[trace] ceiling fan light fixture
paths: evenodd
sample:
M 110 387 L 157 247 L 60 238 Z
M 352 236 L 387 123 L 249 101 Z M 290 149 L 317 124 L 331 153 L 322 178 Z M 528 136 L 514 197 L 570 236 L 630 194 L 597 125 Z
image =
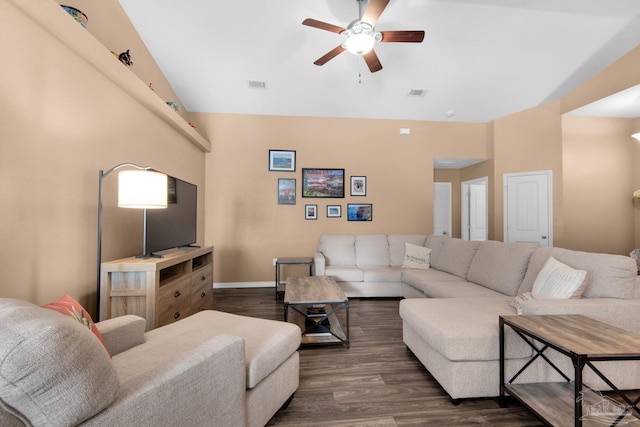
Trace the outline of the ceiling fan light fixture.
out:
M 348 38 L 342 46 L 344 48 L 354 55 L 362 55 L 366 54 L 372 50 L 376 41 L 381 41 L 381 33 L 375 33 L 373 26 L 366 22 L 357 20 L 350 23 L 348 27 L 342 34 Z

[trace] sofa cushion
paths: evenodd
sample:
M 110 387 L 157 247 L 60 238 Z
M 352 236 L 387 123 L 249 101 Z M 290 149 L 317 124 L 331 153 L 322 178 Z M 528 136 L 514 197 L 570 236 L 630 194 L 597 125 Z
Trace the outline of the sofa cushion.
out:
M 583 298 L 623 298 L 627 299 L 635 297 L 635 292 L 637 273 L 637 267 L 635 261 L 630 257 L 619 255 L 592 253 L 577 251 L 554 247 L 539 248 L 532 254 L 526 274 L 518 293 L 531 292 L 536 278 L 549 257 L 552 256 L 557 260 L 575 269 L 586 270 L 586 287 L 583 294 Z
M 586 271 L 573 269 L 565 264 L 558 261 L 554 257 L 549 257 L 542 269 L 540 271 L 534 283 L 531 294 L 535 299 L 568 299 L 572 297 L 574 293 L 580 289 L 586 275 Z
M 130 352 L 138 353 L 138 357 L 146 355 L 155 349 L 165 348 L 173 342 L 199 342 L 220 334 L 226 334 L 244 338 L 245 346 L 246 382 L 248 388 L 253 388 L 268 376 L 297 351 L 301 341 L 300 328 L 296 325 L 279 321 L 263 319 L 238 315 L 212 310 L 204 310 L 172 324 L 147 332 L 147 342 L 130 350 Z
M 356 265 L 355 242 L 355 236 L 351 235 L 320 235 L 319 250 L 326 258 L 326 265 L 343 265 L 352 266 Z
M 515 310 L 510 304 L 511 298 L 465 298 L 459 299 L 449 298 L 443 299 L 401 299 L 399 311 L 404 323 L 444 357 L 452 361 L 479 361 L 499 359 L 499 315 L 515 315 Z M 530 356 L 532 352 L 530 347 L 514 332 L 506 327 L 505 334 L 507 358 L 520 358 Z
M 409 243 L 405 243 L 405 257 L 403 262 L 402 267 L 406 268 L 429 269 L 430 267 L 430 256 L 432 249 L 421 246 L 416 245 Z
M 359 268 L 361 268 L 364 276 L 363 280 L 366 282 L 401 282 L 402 270 L 398 267 L 370 266 L 363 266 Z
M 468 272 L 467 280 L 494 290 L 506 295 L 515 296 L 525 276 L 531 255 L 538 246 L 534 244 L 491 241 L 482 241 L 479 245 Z
M 390 262 L 389 246 L 387 236 L 384 234 L 364 234 L 355 236 L 356 260 L 356 265 L 361 266 L 371 266 L 375 265 L 382 266 L 390 266 L 391 260 Z
M 337 282 L 360 282 L 364 281 L 364 273 L 362 269 L 355 266 L 340 266 L 328 265 L 325 270 L 325 275 L 334 277 Z
M 105 340 L 93 321 L 89 313 L 81 306 L 79 302 L 69 295 L 65 295 L 58 300 L 44 305 L 41 307 L 52 310 L 69 317 L 79 322 L 90 330 L 102 344 L 110 357 L 112 356 L 106 345 Z
M 402 282 L 418 290 L 423 291 L 424 283 L 433 282 L 459 281 L 460 278 L 452 274 L 433 269 L 426 270 L 410 269 L 404 269 L 402 272 Z
M 391 266 L 399 266 L 403 264 L 405 253 L 405 244 L 409 243 L 420 246 L 424 246 L 427 235 L 407 234 L 390 234 L 388 237 L 389 248 L 390 254 Z
M 460 280 L 459 277 L 457 281 L 451 281 L 439 282 L 431 281 L 423 283 L 422 291 L 427 298 L 487 298 L 485 297 L 499 298 L 511 300 L 512 298 L 501 293 L 480 285 L 475 284 L 471 282 Z
M 432 234 L 427 237 L 425 244 L 425 246 L 433 250 L 432 251 L 430 257 L 430 262 L 433 267 L 438 261 L 442 248 L 446 242 L 451 239 L 449 236 L 443 235 L 438 235 Z
M 448 238 L 443 245 L 440 253 L 436 260 L 432 260 L 431 265 L 436 269 L 453 274 L 461 278 L 466 280 L 471 262 L 479 246 L 480 241 L 468 241 L 456 238 Z
M 118 395 L 119 383 L 116 372 L 105 349 L 88 328 L 71 318 L 24 301 L 9 299 L 0 299 L 0 386 L 1 406 L 29 425 L 65 426 L 78 424 L 91 417 L 110 405 Z

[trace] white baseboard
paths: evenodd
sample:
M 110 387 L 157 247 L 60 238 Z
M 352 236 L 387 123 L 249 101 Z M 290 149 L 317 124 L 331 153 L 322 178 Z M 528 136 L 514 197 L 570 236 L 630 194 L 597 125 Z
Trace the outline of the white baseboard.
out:
M 274 288 L 274 281 L 269 281 L 267 282 L 222 282 L 214 283 L 213 286 L 214 289 L 219 288 L 217 289 L 236 288 L 262 288 L 269 287 Z

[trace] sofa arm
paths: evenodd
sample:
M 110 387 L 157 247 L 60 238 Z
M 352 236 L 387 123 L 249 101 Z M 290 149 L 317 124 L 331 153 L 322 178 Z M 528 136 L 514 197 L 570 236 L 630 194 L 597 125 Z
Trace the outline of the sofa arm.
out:
M 522 305 L 522 315 L 549 315 L 572 314 L 579 314 L 640 335 L 640 299 L 589 298 L 582 298 L 580 299 L 563 299 L 527 300 Z
M 103 337 L 107 348 L 112 355 L 118 354 L 144 342 L 145 340 L 144 335 L 146 326 L 146 322 L 144 318 L 134 315 L 126 315 L 102 321 L 95 324 Z
M 323 254 L 319 252 L 314 252 L 313 257 L 314 276 L 324 276 L 325 274 L 325 262 L 326 262 L 325 258 Z
M 113 359 L 121 381 L 120 391 L 115 402 L 82 425 L 87 426 L 144 425 L 171 425 L 180 426 L 193 425 L 246 426 L 245 402 L 246 376 L 244 349 L 245 345 L 243 338 L 226 334 L 221 334 L 200 341 L 184 336 L 179 346 L 171 345 L 175 338 L 159 340 L 157 336 L 121 355 L 119 359 Z

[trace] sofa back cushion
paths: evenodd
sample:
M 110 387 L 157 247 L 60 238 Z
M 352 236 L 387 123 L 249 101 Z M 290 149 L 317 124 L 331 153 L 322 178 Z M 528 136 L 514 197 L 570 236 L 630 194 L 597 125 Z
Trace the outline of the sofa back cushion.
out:
M 586 270 L 586 287 L 583 294 L 583 298 L 621 298 L 625 299 L 636 298 L 636 289 L 637 267 L 635 262 L 632 258 L 620 255 L 592 253 L 553 247 L 537 248 L 531 256 L 526 274 L 518 293 L 531 292 L 536 278 L 550 256 L 574 269 Z
M 320 235 L 319 250 L 325 257 L 327 265 L 347 265 L 352 266 L 356 265 L 355 242 L 355 236 L 351 235 Z
M 531 255 L 539 245 L 534 244 L 491 241 L 483 241 L 479 245 L 468 272 L 467 279 L 471 282 L 478 284 L 506 295 L 515 296 L 525 276 Z
M 389 234 L 388 238 L 391 266 L 400 266 L 403 264 L 405 255 L 405 244 L 409 243 L 420 246 L 424 246 L 427 235 L 407 234 Z
M 12 299 L 0 299 L 0 343 L 0 407 L 14 417 L 24 421 L 26 425 L 66 426 L 78 424 L 98 413 L 114 401 L 119 391 L 119 382 L 110 358 L 102 345 L 89 329 L 67 316 L 26 302 Z
M 469 268 L 479 246 L 480 241 L 468 241 L 457 238 L 446 239 L 437 259 L 431 261 L 431 265 L 437 269 L 452 274 L 466 280 Z
M 390 266 L 390 256 L 388 240 L 386 234 L 362 234 L 355 237 L 356 261 L 356 265 L 361 266 Z
M 443 235 L 438 235 L 432 234 L 427 237 L 425 244 L 425 246 L 433 250 L 431 251 L 430 258 L 431 266 L 435 266 L 437 263 L 443 246 L 444 246 L 445 242 L 451 239 L 449 236 Z

